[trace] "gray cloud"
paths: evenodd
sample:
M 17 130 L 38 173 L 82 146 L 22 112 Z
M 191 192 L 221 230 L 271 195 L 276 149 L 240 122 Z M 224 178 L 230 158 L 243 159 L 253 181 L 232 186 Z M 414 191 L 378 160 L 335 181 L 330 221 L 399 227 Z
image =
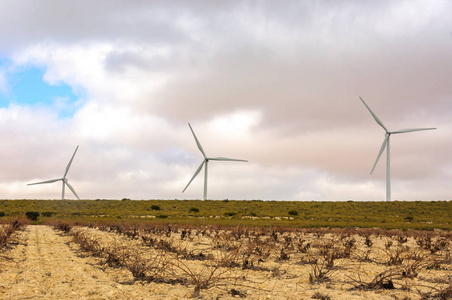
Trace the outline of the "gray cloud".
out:
M 452 20 L 449 15 L 452 7 L 448 1 L 314 1 L 261 2 L 245 1 L 214 2 L 210 1 L 175 2 L 161 1 L 78 1 L 73 3 L 57 1 L 15 1 L 0 4 L 0 55 L 18 64 L 38 64 L 46 67 L 48 81 L 62 81 L 83 92 L 73 119 L 60 119 L 54 108 L 21 107 L 11 106 L 0 109 L 3 125 L 0 136 L 11 145 L 1 150 L 2 157 L 14 157 L 2 165 L 0 176 L 5 185 L 5 198 L 58 196 L 58 187 L 22 187 L 27 181 L 59 174 L 76 144 L 82 144 L 70 177 L 82 197 L 99 198 L 195 198 L 201 195 L 202 178 L 198 178 L 184 195 L 180 193 L 200 162 L 201 157 L 186 123 L 191 122 L 204 146 L 212 154 L 250 159 L 249 165 L 215 165 L 209 177 L 213 198 L 325 200 L 382 199 L 384 194 L 384 156 L 373 175 L 368 175 L 384 138 L 384 133 L 357 97 L 363 97 L 388 128 L 439 127 L 437 131 L 405 134 L 392 137 L 393 197 L 408 200 L 446 199 L 449 195 L 448 184 L 452 178 L 451 141 L 452 90 L 450 84 L 452 72 Z M 8 83 L 5 73 L 0 73 L 0 89 L 4 90 Z

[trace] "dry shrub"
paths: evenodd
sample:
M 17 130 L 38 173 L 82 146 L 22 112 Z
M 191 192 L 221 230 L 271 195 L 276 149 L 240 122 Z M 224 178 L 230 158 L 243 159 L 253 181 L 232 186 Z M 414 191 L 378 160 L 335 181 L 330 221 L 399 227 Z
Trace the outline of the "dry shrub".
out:
M 419 272 L 427 263 L 422 261 L 416 260 L 410 260 L 409 263 L 392 268 L 379 273 L 369 281 L 362 278 L 360 272 L 357 273 L 357 278 L 353 278 L 349 277 L 352 283 L 356 289 L 363 290 L 393 289 L 399 280 L 404 279 L 413 279 L 418 276 Z M 402 284 L 398 283 L 402 286 L 406 287 L 406 284 Z
M 138 245 L 141 239 L 133 241 L 137 236 L 126 234 L 133 239 L 128 242 L 120 238 L 114 239 L 106 242 L 94 235 L 92 231 L 84 229 L 71 230 L 74 237 L 74 241 L 78 243 L 82 249 L 100 257 L 104 258 L 107 263 L 112 266 L 119 266 L 127 268 L 131 272 L 135 279 L 158 282 L 175 283 L 180 283 L 194 287 L 193 295 L 198 296 L 202 290 L 223 285 L 227 283 L 235 283 L 241 279 L 237 276 L 234 276 L 234 269 L 229 266 L 240 260 L 240 248 L 228 251 L 217 251 L 216 255 L 209 254 L 209 259 L 204 260 L 206 263 L 199 267 L 199 262 L 195 262 L 187 258 L 193 258 L 193 255 L 200 255 L 195 253 L 193 249 L 189 251 L 181 245 L 183 241 L 178 238 L 178 244 L 175 242 L 171 243 L 162 239 L 153 244 L 152 250 L 146 249 Z
M 74 225 L 73 222 L 63 221 L 59 221 L 55 223 L 50 225 L 54 228 L 54 229 L 62 231 L 65 233 L 69 233 Z
M 311 269 L 309 273 L 309 280 L 310 284 L 324 282 L 330 280 L 331 275 L 336 271 L 333 269 L 334 265 L 334 261 L 336 258 L 336 253 L 334 248 L 329 244 L 324 244 L 320 251 L 317 254 L 313 251 L 307 252 L 308 262 Z
M 396 231 L 369 229 L 328 229 L 322 228 L 306 229 L 260 228 L 205 226 L 197 229 L 192 226 L 143 224 L 139 225 L 111 223 L 93 226 L 105 231 L 111 236 L 116 236 L 116 240 L 108 243 L 97 241 L 94 236 L 89 247 L 93 253 L 99 253 L 110 265 L 127 267 L 136 279 L 152 281 L 176 282 L 193 287 L 193 296 L 199 296 L 203 290 L 229 285 L 227 293 L 233 296 L 246 297 L 244 293 L 229 286 L 243 285 L 249 281 L 239 274 L 245 274 L 243 269 L 268 272 L 273 276 L 282 276 L 278 266 L 271 268 L 262 263 L 269 260 L 290 265 L 301 260 L 305 264 L 309 264 L 308 276 L 311 283 L 330 281 L 338 268 L 336 260 L 341 259 L 341 266 L 349 263 L 373 261 L 392 268 L 362 279 L 359 273 L 352 281 L 355 288 L 367 290 L 401 288 L 405 289 L 420 272 L 429 268 L 444 270 L 450 262 L 450 244 L 444 234 L 440 236 L 435 233 L 419 234 Z M 386 245 L 380 248 L 374 246 L 381 242 Z M 437 295 L 436 290 L 430 294 Z
M 162 282 L 166 282 L 164 277 L 165 267 L 165 259 L 159 252 L 152 254 L 137 247 L 122 242 L 115 239 L 109 242 L 101 241 L 101 239 L 91 234 L 90 231 L 78 228 L 78 230 L 72 230 L 71 233 L 74 238 L 74 242 L 80 245 L 81 249 L 89 252 L 94 255 L 105 259 L 105 262 L 112 266 L 118 266 L 127 268 L 131 272 L 135 279 Z
M 328 266 L 328 262 L 324 260 L 318 259 L 314 259 L 310 265 L 311 266 L 311 270 L 309 273 L 309 282 L 313 284 L 313 283 L 317 283 L 324 282 L 330 280 L 330 276 L 334 273 L 334 270 L 330 267 Z
M 230 266 L 237 260 L 240 255 L 238 250 L 225 253 L 220 251 L 217 259 L 209 264 L 204 265 L 200 268 L 185 261 L 176 256 L 168 261 L 168 269 L 172 277 L 189 285 L 194 285 L 193 297 L 199 297 L 201 290 L 204 290 L 224 285 L 228 283 L 236 283 L 244 278 L 234 274 L 233 270 Z
M 236 289 L 232 288 L 228 293 L 232 295 L 233 297 L 238 296 L 241 298 L 245 298 L 246 296 L 246 292 L 242 292 Z
M 78 244 L 82 250 L 89 252 L 96 256 L 102 256 L 104 249 L 100 244 L 99 240 L 95 237 L 90 236 L 89 232 L 85 230 L 77 230 L 75 231 L 71 231 L 71 233 L 74 239 L 74 242 Z
M 440 300 L 448 300 L 452 299 L 452 277 L 449 277 L 449 281 L 448 285 L 442 288 L 436 288 L 432 287 L 432 290 L 428 292 L 424 293 L 420 292 L 419 293 L 421 296 L 421 300 L 437 299 Z
M 2 249 L 9 244 L 13 235 L 16 231 L 21 230 L 23 229 L 26 223 L 22 220 L 18 219 L 10 222 L 6 224 L 0 225 L 0 249 Z
M 348 277 L 353 281 L 351 282 L 355 287 L 356 289 L 363 290 L 389 289 L 395 289 L 393 279 L 402 277 L 403 272 L 401 268 L 392 268 L 394 269 L 389 269 L 382 272 L 378 274 L 370 281 L 366 281 L 362 279 L 358 272 L 358 278 L 354 278 Z
M 311 298 L 314 299 L 327 300 L 331 300 L 331 297 L 328 295 L 323 294 L 319 292 L 317 292 L 313 294 Z
M 448 249 L 450 242 L 448 239 L 444 237 L 440 237 L 432 238 L 432 236 L 428 234 L 417 237 L 416 241 L 417 243 L 421 248 L 429 251 L 433 254 L 443 250 Z

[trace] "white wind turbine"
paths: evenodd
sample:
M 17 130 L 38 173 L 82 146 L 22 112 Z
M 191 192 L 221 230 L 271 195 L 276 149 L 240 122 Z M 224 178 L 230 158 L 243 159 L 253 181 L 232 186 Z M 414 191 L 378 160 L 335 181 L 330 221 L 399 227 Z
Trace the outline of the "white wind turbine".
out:
M 391 134 L 395 134 L 411 132 L 429 130 L 433 130 L 437 128 L 425 128 L 407 129 L 403 129 L 395 131 L 389 131 L 361 97 L 359 97 L 360 99 L 369 111 L 375 120 L 386 132 L 384 140 L 379 153 L 374 164 L 370 174 L 372 174 L 378 162 L 380 157 L 387 146 L 387 150 L 386 152 L 387 156 L 386 175 L 386 201 L 391 201 L 391 187 L 390 164 L 390 138 Z
M 72 186 L 69 184 L 67 179 L 66 176 L 72 163 L 74 157 L 77 151 L 79 146 L 77 146 L 74 153 L 69 162 L 67 166 L 64 174 L 62 178 L 55 179 L 39 182 L 28 184 L 29 185 L 43 184 L 56 182 L 61 180 L 63 184 L 62 185 L 62 200 L 64 200 L 65 191 L 65 187 L 67 184 L 67 186 L 79 200 L 81 200 L 80 199 Z
M 203 161 L 196 171 L 191 179 L 186 186 L 182 192 L 182 193 L 187 189 L 190 184 L 199 173 L 204 165 L 205 165 L 204 183 L 204 187 L 203 200 L 207 200 L 207 186 L 208 168 L 208 164 L 209 160 L 222 161 L 234 161 L 247 162 L 247 160 L 235 159 L 221 157 L 217 157 L 211 158 L 212 157 L 207 157 L 204 151 L 193 130 L 190 124 L 188 124 L 193 135 L 197 145 L 204 157 Z

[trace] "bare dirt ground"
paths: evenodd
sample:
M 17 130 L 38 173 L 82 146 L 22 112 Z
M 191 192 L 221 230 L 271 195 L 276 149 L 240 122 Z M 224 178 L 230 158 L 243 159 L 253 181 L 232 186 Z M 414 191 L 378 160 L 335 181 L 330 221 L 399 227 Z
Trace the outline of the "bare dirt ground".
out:
M 73 242 L 73 237 L 54 230 L 49 226 L 32 225 L 17 233 L 15 244 L 0 253 L 0 299 L 186 299 L 194 297 L 193 286 L 180 284 L 159 283 L 135 280 L 130 271 L 120 267 L 111 267 L 106 264 L 105 258 L 95 257 L 91 253 L 81 250 L 77 244 Z M 278 261 L 271 256 L 257 267 L 250 269 L 232 268 L 234 278 L 244 278 L 237 285 L 229 280 L 202 291 L 197 297 L 203 299 L 237 299 L 242 297 L 248 299 L 398 299 L 421 299 L 417 289 L 429 290 L 425 286 L 436 286 L 433 279 L 450 277 L 449 267 L 438 270 L 424 270 L 415 279 L 406 279 L 406 288 L 367 290 L 354 289 L 350 278 L 361 278 L 367 282 L 389 267 L 375 263 L 385 252 L 375 250 L 372 262 L 345 260 L 338 260 L 329 280 L 314 284 L 310 283 L 308 274 L 313 270 L 310 264 L 302 263 L 303 258 L 292 254 L 290 259 Z M 101 236 L 106 236 L 105 245 L 123 243 L 134 249 L 142 247 L 139 240 L 130 239 L 124 236 L 100 231 L 96 229 L 76 228 L 75 231 L 82 231 L 97 241 L 102 241 Z M 179 261 L 196 272 L 202 272 L 203 264 L 193 260 Z M 384 249 L 385 239 L 373 239 L 378 249 Z M 236 295 L 231 294 L 232 288 L 241 292 Z M 151 253 L 150 249 L 143 246 L 144 252 Z M 359 243 L 364 243 L 356 237 Z M 280 250 L 275 251 L 275 256 Z
M 104 268 L 94 257 L 83 257 L 76 245 L 70 243 L 71 237 L 56 234 L 49 226 L 27 226 L 26 230 L 19 233 L 18 240 L 19 244 L 10 251 L 3 252 L 0 261 L 0 299 L 152 299 L 154 294 L 155 299 L 174 299 L 183 298 L 184 294 L 173 296 L 170 290 L 164 285 L 157 290 L 154 284 L 143 284 L 139 282 L 135 282 L 128 271 L 112 268 Z

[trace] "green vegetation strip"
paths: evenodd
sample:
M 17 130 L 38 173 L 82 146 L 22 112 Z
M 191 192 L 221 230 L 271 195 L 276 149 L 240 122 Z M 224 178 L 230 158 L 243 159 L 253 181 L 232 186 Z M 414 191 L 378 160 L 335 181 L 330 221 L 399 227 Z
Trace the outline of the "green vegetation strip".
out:
M 253 200 L 249 201 L 231 200 L 210 200 L 206 201 L 194 200 L 134 200 L 125 199 L 121 200 L 0 200 L 0 219 L 23 217 L 36 218 L 31 220 L 36 223 L 42 223 L 54 219 L 65 219 L 85 221 L 102 220 L 121 220 L 125 222 L 152 222 L 162 224 L 175 224 L 241 226 L 315 227 L 344 228 L 351 227 L 370 228 L 374 227 L 388 229 L 410 229 L 431 230 L 435 229 L 452 230 L 452 201 L 412 201 L 374 202 L 358 202 L 352 201 L 338 202 L 267 201 Z

